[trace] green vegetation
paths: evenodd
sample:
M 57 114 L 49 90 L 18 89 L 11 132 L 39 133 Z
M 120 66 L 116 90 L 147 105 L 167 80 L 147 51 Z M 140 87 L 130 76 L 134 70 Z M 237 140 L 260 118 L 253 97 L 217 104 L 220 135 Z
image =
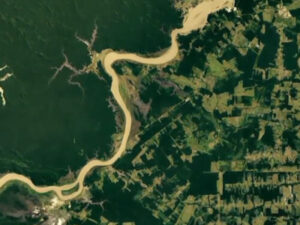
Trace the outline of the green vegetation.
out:
M 124 62 L 118 66 L 131 91 L 127 92 L 126 96 L 130 97 L 134 115 L 139 124 L 139 129 L 134 132 L 138 138 L 133 139 L 127 154 L 112 168 L 95 172 L 95 178 L 90 180 L 93 201 L 105 198 L 104 210 L 100 214 L 100 224 L 109 224 L 113 222 L 124 224 L 129 221 L 133 224 L 143 224 L 138 215 L 132 214 L 122 208 L 124 204 L 135 210 L 146 210 L 148 218 L 155 219 L 155 224 L 171 225 L 206 224 L 293 224 L 299 221 L 300 194 L 299 189 L 300 135 L 299 131 L 300 111 L 300 64 L 299 10 L 292 6 L 296 1 L 237 1 L 237 10 L 230 12 L 223 11 L 211 16 L 207 27 L 186 37 L 180 37 L 182 59 L 163 67 L 142 66 Z M 119 188 L 113 197 L 106 191 L 105 186 Z M 89 216 L 94 214 L 95 208 L 88 208 Z M 151 106 L 148 111 L 140 101 Z M 124 196 L 131 196 L 122 203 Z
M 11 182 L 6 185 L 4 189 L 1 190 L 0 197 L 0 224 L 25 225 L 30 225 L 38 223 L 44 220 L 46 214 L 43 208 L 44 203 L 51 197 L 51 193 L 45 194 L 38 194 L 34 192 L 28 187 L 18 182 Z
M 101 80 L 94 74 L 78 74 L 72 83 L 68 82 L 75 71 L 90 63 L 87 46 L 77 39 L 90 40 L 94 29 L 98 28 L 92 50 L 99 52 L 109 48 L 133 52 L 145 53 L 158 51 L 169 45 L 169 31 L 178 25 L 181 20 L 179 12 L 175 10 L 170 0 L 163 1 L 159 0 L 146 1 L 134 0 L 73 0 L 69 1 L 53 0 L 32 0 L 28 2 L 16 0 L 2 0 L 0 10 L 0 69 L 0 86 L 5 91 L 6 105 L 2 107 L 2 99 L 0 99 L 0 173 L 15 172 L 31 177 L 35 184 L 46 185 L 56 184 L 60 178 L 66 175 L 70 170 L 77 171 L 90 159 L 95 157 L 106 158 L 111 156 L 113 141 L 112 136 L 116 131 L 116 125 L 113 111 L 108 107 L 107 100 L 112 97 L 110 90 L 110 79 Z M 70 66 L 64 68 L 55 79 L 51 79 L 57 69 L 66 61 L 65 55 Z M 1 81 L 7 72 L 13 74 L 9 79 Z
M 70 225 L 110 225 L 114 224 L 131 225 L 161 225 L 222 224 L 243 225 L 298 224 L 300 219 L 300 93 L 300 13 L 297 0 L 236 0 L 237 9 L 230 12 L 222 11 L 209 17 L 208 25 L 200 32 L 195 32 L 179 39 L 181 46 L 180 59 L 168 65 L 155 67 L 138 65 L 126 62 L 119 63 L 116 67 L 122 78 L 122 92 L 130 106 L 134 119 L 130 143 L 126 154 L 114 166 L 97 169 L 84 183 L 87 187 L 81 197 L 72 201 L 68 205 L 61 206 L 60 210 L 68 215 Z M 176 1 L 176 7 L 184 7 L 183 1 Z M 187 1 L 187 5 L 193 5 L 195 1 Z

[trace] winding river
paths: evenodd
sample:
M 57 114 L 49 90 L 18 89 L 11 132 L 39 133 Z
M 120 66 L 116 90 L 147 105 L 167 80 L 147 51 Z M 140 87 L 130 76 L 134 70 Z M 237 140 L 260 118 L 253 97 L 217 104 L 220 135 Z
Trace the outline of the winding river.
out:
M 119 86 L 119 76 L 113 68 L 113 64 L 118 61 L 130 61 L 143 64 L 154 65 L 158 65 L 165 64 L 175 59 L 178 54 L 179 48 L 177 40 L 178 35 L 186 35 L 195 30 L 201 29 L 206 25 L 208 16 L 212 13 L 225 8 L 230 8 L 231 10 L 234 6 L 234 0 L 208 0 L 198 4 L 196 7 L 190 9 L 187 13 L 183 22 L 182 28 L 173 30 L 171 34 L 171 45 L 168 50 L 164 52 L 161 56 L 155 57 L 145 57 L 130 53 L 121 53 L 113 51 L 107 53 L 102 57 L 98 57 L 103 53 L 96 54 L 92 57 L 97 57 L 92 60 L 93 63 L 101 61 L 104 68 L 111 77 L 112 81 L 111 91 L 115 99 L 124 113 L 125 119 L 125 128 L 122 140 L 120 145 L 113 156 L 113 157 L 106 161 L 98 160 L 91 160 L 82 168 L 76 180 L 70 184 L 59 186 L 47 186 L 41 187 L 34 184 L 31 179 L 22 175 L 13 173 L 9 173 L 0 178 L 0 189 L 9 182 L 16 181 L 21 182 L 27 185 L 36 192 L 41 193 L 54 192 L 60 199 L 65 201 L 74 199 L 81 194 L 84 187 L 84 180 L 88 173 L 93 169 L 97 167 L 111 166 L 122 156 L 126 149 L 126 147 L 131 130 L 132 121 L 132 117 L 120 93 Z M 78 189 L 74 192 L 68 195 L 64 195 L 63 192 L 76 187 L 78 184 Z

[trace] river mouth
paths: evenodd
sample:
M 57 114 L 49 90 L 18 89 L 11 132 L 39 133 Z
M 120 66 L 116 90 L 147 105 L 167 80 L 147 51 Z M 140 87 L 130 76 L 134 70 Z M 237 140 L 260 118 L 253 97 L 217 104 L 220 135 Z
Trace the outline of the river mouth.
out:
M 70 2 L 55 0 L 50 2 L 45 0 L 28 2 L 6 0 L 1 2 L 0 17 L 0 66 L 7 65 L 14 75 L 8 80 L 0 84 L 4 89 L 7 103 L 5 107 L 0 106 L 0 173 L 15 172 L 29 176 L 35 184 L 42 185 L 54 184 L 70 171 L 75 171 L 83 167 L 88 160 L 97 157 L 103 159 L 109 158 L 112 153 L 112 136 L 116 131 L 116 127 L 114 114 L 107 100 L 113 97 L 110 91 L 111 80 L 100 81 L 94 74 L 85 74 L 78 79 L 84 88 L 84 96 L 79 87 L 68 85 L 68 79 L 71 74 L 70 70 L 64 69 L 52 83 L 48 85 L 49 80 L 55 71 L 52 67 L 58 67 L 64 59 L 61 51 L 65 53 L 73 66 L 80 68 L 90 62 L 86 46 L 76 39 L 75 34 L 89 40 L 96 24 L 99 31 L 94 47 L 97 52 L 107 48 L 144 53 L 156 51 L 168 46 L 170 41 L 168 32 L 180 23 L 180 15 L 168 0 L 140 1 L 101 0 L 75 1 Z

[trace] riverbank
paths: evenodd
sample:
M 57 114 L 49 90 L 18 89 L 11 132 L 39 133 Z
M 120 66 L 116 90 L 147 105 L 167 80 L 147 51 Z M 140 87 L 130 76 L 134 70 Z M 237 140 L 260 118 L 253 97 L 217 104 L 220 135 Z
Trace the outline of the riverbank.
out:
M 123 138 L 119 147 L 112 158 L 106 161 L 98 160 L 91 160 L 82 168 L 75 182 L 73 183 L 61 186 L 55 186 L 39 187 L 33 184 L 33 183 L 29 178 L 19 174 L 11 173 L 4 175 L 0 180 L 0 188 L 11 181 L 18 181 L 27 184 L 30 188 L 39 193 L 53 192 L 62 200 L 70 200 L 76 198 L 82 192 L 84 185 L 84 179 L 91 170 L 97 167 L 110 166 L 114 164 L 123 154 L 125 151 L 131 129 L 132 119 L 131 114 L 126 105 L 120 93 L 119 86 L 119 80 L 118 75 L 113 68 L 114 63 L 118 61 L 130 61 L 143 64 L 158 65 L 166 64 L 176 58 L 179 50 L 179 45 L 177 39 L 178 35 L 186 35 L 193 31 L 203 28 L 207 23 L 207 19 L 210 14 L 225 8 L 234 8 L 234 0 L 213 0 L 211 1 L 206 1 L 189 10 L 184 19 L 182 28 L 173 30 L 171 34 L 171 47 L 160 56 L 156 57 L 145 57 L 131 53 L 120 53 L 112 51 L 110 52 L 105 51 L 101 53 L 95 54 L 93 56 L 92 63 L 101 62 L 107 74 L 112 77 L 111 91 L 114 97 L 124 114 L 125 120 L 125 125 Z M 63 192 L 73 188 L 78 185 L 78 190 L 68 195 L 63 195 Z

